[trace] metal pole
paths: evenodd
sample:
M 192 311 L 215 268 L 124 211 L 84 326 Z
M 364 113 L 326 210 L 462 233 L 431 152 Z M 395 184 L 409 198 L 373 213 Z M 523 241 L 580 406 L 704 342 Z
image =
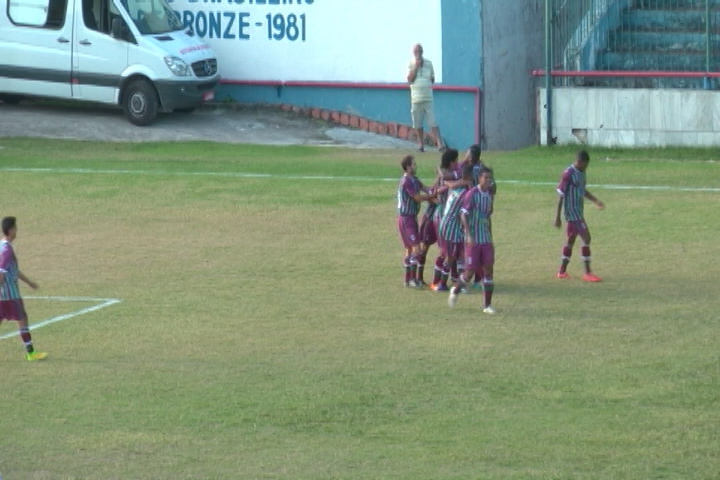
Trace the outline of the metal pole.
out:
M 710 12 L 710 0 L 706 0 L 705 3 L 706 10 L 705 14 L 706 34 L 706 73 L 710 73 L 711 61 L 711 43 Z M 704 79 L 704 88 L 710 90 L 710 80 L 707 75 Z
M 546 144 L 549 146 L 553 145 L 552 136 L 553 131 L 552 116 L 552 45 L 551 10 L 551 0 L 545 0 L 545 70 L 546 96 L 545 100 L 546 110 Z

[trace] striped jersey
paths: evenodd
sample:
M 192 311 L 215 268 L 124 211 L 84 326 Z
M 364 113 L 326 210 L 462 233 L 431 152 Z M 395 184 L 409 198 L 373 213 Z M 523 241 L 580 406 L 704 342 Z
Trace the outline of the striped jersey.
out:
M 441 220 L 444 213 L 444 209 L 446 200 L 448 196 L 447 190 L 446 192 L 439 194 L 436 199 L 437 207 L 435 211 L 434 218 L 436 225 L 439 225 Z M 452 174 L 453 180 L 458 180 L 461 176 L 461 171 L 457 166 L 453 169 L 449 170 L 444 170 L 444 172 L 448 172 Z M 444 181 L 442 179 L 439 184 L 444 185 Z
M 565 221 L 577 221 L 583 219 L 584 211 L 584 197 L 586 190 L 586 177 L 585 172 L 582 172 L 573 165 L 570 165 L 563 173 L 560 182 L 557 187 L 557 193 L 563 197 L 563 205 Z
M 19 269 L 17 260 L 11 243 L 5 239 L 0 242 L 0 270 L 4 275 L 3 281 L 0 285 L 0 300 L 11 300 L 21 298 L 18 283 L 18 275 Z
M 422 182 L 415 176 L 411 176 L 404 174 L 400 180 L 397 192 L 397 204 L 398 214 L 402 216 L 415 216 L 418 214 L 420 207 L 420 203 L 416 201 L 413 197 L 419 193 L 423 187 Z
M 423 216 L 429 219 L 433 219 L 435 215 L 437 210 L 439 209 L 438 204 L 434 201 L 429 201 Z M 430 189 L 430 193 L 433 194 L 437 189 L 437 187 L 434 187 Z
M 473 165 L 472 172 L 472 186 L 477 186 L 479 183 L 479 179 L 484 166 L 481 162 Z M 495 196 L 497 188 L 494 178 L 491 177 L 490 184 L 490 193 Z
M 462 242 L 463 238 L 461 221 L 459 215 L 462 204 L 462 197 L 467 190 L 464 186 L 450 190 L 444 207 L 442 219 L 440 221 L 438 229 L 439 236 L 443 239 L 449 242 Z
M 490 219 L 493 209 L 493 197 L 491 191 L 485 192 L 476 187 L 467 192 L 462 199 L 462 205 L 461 212 L 467 215 L 467 219 L 471 237 L 474 243 L 479 244 L 487 244 L 492 243 L 492 235 L 490 225 Z

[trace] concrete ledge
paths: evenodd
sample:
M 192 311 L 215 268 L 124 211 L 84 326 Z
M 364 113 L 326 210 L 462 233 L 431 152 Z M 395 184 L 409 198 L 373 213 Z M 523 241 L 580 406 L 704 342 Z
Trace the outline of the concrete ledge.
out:
M 416 131 L 409 125 L 401 124 L 394 122 L 381 122 L 371 119 L 340 111 L 286 104 L 269 104 L 263 106 L 264 108 L 277 109 L 284 112 L 289 112 L 314 119 L 349 128 L 366 131 L 380 135 L 416 142 L 417 140 Z M 424 144 L 430 146 L 435 146 L 434 140 L 427 132 L 424 136 Z
M 561 145 L 583 144 L 591 146 L 613 147 L 720 147 L 720 91 L 701 90 L 655 89 L 565 88 L 553 88 L 552 137 Z M 544 107 L 545 89 L 538 89 L 537 105 L 537 131 L 540 144 L 546 145 L 547 112 Z

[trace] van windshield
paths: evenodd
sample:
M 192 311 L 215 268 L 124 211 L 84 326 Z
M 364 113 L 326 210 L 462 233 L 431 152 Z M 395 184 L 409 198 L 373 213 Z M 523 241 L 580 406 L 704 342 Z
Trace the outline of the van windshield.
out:
M 121 0 L 121 2 L 129 14 L 141 34 L 160 34 L 184 29 L 182 22 L 165 0 Z

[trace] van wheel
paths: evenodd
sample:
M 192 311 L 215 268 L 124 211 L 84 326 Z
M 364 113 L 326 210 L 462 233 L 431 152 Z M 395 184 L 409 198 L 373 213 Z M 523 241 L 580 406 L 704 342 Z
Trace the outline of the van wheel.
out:
M 0 94 L 0 101 L 10 105 L 15 105 L 19 103 L 22 99 L 22 97 L 18 95 L 6 94 Z
M 156 119 L 159 105 L 158 95 L 152 85 L 147 80 L 138 80 L 131 83 L 126 89 L 123 99 L 123 107 L 126 118 L 132 123 L 138 126 L 146 126 L 152 123 Z

